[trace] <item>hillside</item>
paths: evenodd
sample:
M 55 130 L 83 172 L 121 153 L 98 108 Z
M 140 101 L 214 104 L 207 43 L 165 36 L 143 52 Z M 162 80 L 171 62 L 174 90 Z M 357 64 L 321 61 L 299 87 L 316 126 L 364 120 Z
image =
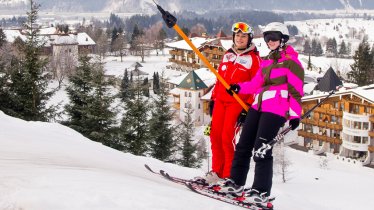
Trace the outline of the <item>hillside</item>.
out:
M 134 156 L 130 154 L 119 152 L 87 139 L 78 133 L 66 127 L 54 123 L 28 122 L 10 117 L 0 112 L 0 209 L 5 210 L 104 210 L 121 210 L 125 209 L 144 210 L 173 210 L 178 209 L 182 210 L 201 209 L 209 210 L 218 209 L 227 210 L 242 209 L 192 193 L 183 186 L 168 181 L 150 173 L 142 166 L 146 163 L 157 169 L 163 169 L 181 177 L 188 178 L 204 173 L 203 169 L 191 169 L 161 162 L 151 158 Z M 340 210 L 363 209 L 374 204 L 374 200 L 370 199 L 372 190 L 374 173 L 373 169 L 351 166 L 338 162 L 330 157 L 326 169 L 319 168 L 320 161 L 319 157 L 287 148 L 286 154 L 292 163 L 288 175 L 289 181 L 283 184 L 279 174 L 274 177 L 273 195 L 278 196 L 274 204 L 277 209 L 326 210 Z

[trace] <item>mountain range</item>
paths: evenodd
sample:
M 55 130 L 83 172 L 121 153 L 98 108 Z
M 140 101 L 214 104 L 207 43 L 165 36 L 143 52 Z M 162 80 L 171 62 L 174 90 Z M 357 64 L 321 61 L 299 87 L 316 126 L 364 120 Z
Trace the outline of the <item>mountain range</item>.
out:
M 199 12 L 202 12 L 216 10 L 230 10 L 234 9 L 255 10 L 313 10 L 360 9 L 366 9 L 370 10 L 374 9 L 374 0 L 292 0 L 264 0 L 260 1 L 256 0 L 182 0 L 157 0 L 156 2 L 166 10 L 178 12 L 184 10 Z M 59 12 L 113 12 L 136 13 L 142 13 L 151 14 L 156 12 L 156 9 L 152 0 L 76 0 L 65 0 L 61 1 L 51 0 L 38 0 L 37 3 L 41 4 L 41 10 Z M 30 0 L 0 0 L 0 10 L 5 9 L 11 9 L 24 7 Z

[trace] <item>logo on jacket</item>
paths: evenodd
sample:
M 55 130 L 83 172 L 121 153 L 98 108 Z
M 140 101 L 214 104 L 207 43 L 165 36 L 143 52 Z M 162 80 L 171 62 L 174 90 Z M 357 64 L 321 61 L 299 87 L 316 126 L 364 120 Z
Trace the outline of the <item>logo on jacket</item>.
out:
M 236 55 L 232 53 L 229 53 L 225 55 L 223 61 L 223 62 L 227 62 L 231 61 L 231 62 L 235 61 L 236 57 Z
M 241 64 L 243 66 L 248 69 L 251 68 L 252 64 L 252 57 L 248 55 L 249 56 L 241 56 L 237 61 L 237 63 Z

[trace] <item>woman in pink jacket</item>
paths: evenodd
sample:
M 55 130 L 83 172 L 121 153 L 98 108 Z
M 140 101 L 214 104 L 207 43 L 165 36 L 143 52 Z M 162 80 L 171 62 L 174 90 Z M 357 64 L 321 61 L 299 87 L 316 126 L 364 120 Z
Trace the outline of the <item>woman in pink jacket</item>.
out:
M 221 183 L 217 190 L 221 192 L 242 194 L 248 173 L 253 148 L 255 150 L 261 148 L 262 144 L 271 141 L 277 134 L 280 129 L 288 119 L 293 130 L 297 128 L 299 124 L 302 110 L 301 105 L 301 98 L 303 95 L 303 89 L 304 71 L 298 57 L 298 53 L 290 46 L 285 44 L 289 38 L 288 28 L 283 24 L 278 22 L 273 22 L 266 26 L 263 33 L 265 41 L 270 51 L 269 55 L 261 62 L 260 69 L 251 81 L 235 84 L 231 84 L 227 92 L 234 92 L 240 94 L 255 94 L 255 100 L 248 112 L 241 136 L 237 145 L 231 169 L 230 178 Z M 266 203 L 271 192 L 273 171 L 273 163 L 272 150 L 269 150 L 263 158 L 254 156 L 254 161 L 256 162 L 254 178 L 252 186 L 249 190 L 245 190 L 245 195 L 249 201 L 259 203 Z
M 207 184 L 214 184 L 224 178 L 230 177 L 231 164 L 234 156 L 235 143 L 235 135 L 237 128 L 236 124 L 241 115 L 243 108 L 233 97 L 228 94 L 223 84 L 219 81 L 217 81 L 212 93 L 212 101 L 214 104 L 214 108 L 212 112 L 212 119 L 210 136 L 212 155 L 212 170 L 203 177 L 196 177 L 195 181 Z M 252 27 L 243 22 L 238 22 L 233 24 L 232 28 L 233 38 L 233 46 L 224 54 L 221 62 L 218 68 L 218 72 L 227 83 L 237 83 L 249 81 L 255 76 L 260 66 L 260 57 L 256 47 L 252 42 L 254 33 Z M 254 101 L 253 94 L 239 94 L 240 98 L 249 105 Z

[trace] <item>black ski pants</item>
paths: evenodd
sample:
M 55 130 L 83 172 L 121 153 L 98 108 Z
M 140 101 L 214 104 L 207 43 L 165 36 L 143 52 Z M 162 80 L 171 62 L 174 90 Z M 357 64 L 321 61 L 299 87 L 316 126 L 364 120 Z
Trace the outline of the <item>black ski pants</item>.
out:
M 260 112 L 252 108 L 248 112 L 238 144 L 236 146 L 234 157 L 232 164 L 230 178 L 238 185 L 244 186 L 245 185 L 250 165 L 250 160 L 252 156 L 253 149 L 256 150 L 261 147 L 263 143 L 267 143 L 273 139 L 277 134 L 279 130 L 287 120 L 283 117 L 272 113 Z M 255 162 L 255 172 L 252 187 L 260 192 L 267 192 L 267 196 L 269 196 L 271 192 L 273 172 L 273 162 L 272 149 L 266 152 L 264 158 L 254 156 L 253 158 Z

